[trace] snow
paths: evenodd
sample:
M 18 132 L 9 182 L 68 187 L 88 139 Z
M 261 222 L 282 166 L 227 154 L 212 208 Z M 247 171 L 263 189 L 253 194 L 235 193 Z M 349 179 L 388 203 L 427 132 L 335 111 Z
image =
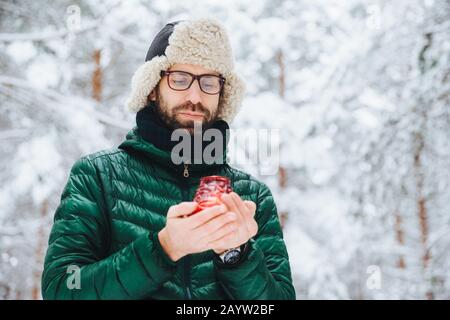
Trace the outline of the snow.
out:
M 15 63 L 21 64 L 25 63 L 29 60 L 36 55 L 36 50 L 32 42 L 30 41 L 18 41 L 12 43 L 7 46 L 6 53 L 12 58 L 17 62 Z
M 56 62 L 46 57 L 39 60 L 27 68 L 27 79 L 32 86 L 39 89 L 44 89 L 58 85 L 59 77 L 58 66 Z
M 21 145 L 18 150 L 14 161 L 23 165 L 16 168 L 17 172 L 17 178 L 11 183 L 17 187 L 15 190 L 19 193 L 25 194 L 27 190 L 32 190 L 31 194 L 35 203 L 38 203 L 51 194 L 51 190 L 53 189 L 52 180 L 46 183 L 42 183 L 36 184 L 36 181 L 45 181 L 46 177 L 51 177 L 53 178 L 59 173 L 54 170 L 60 166 L 61 158 L 54 145 L 54 137 L 39 137 Z M 33 159 L 33 162 L 27 162 L 28 157 L 29 158 Z

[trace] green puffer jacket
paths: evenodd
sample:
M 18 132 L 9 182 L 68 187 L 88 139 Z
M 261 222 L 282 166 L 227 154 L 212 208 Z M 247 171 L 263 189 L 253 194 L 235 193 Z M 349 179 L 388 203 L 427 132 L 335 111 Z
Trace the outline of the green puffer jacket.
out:
M 170 159 L 170 153 L 157 148 L 142 138 L 135 128 L 128 133 L 127 138 L 117 149 L 102 151 L 82 158 L 74 164 L 54 217 L 42 278 L 42 295 L 44 299 L 295 299 L 295 293 L 292 283 L 289 261 L 274 201 L 268 187 L 250 176 L 227 165 L 174 165 Z M 231 267 L 221 264 L 212 251 L 189 255 L 176 262 L 172 261 L 163 250 L 157 237 L 158 231 L 164 228 L 169 207 L 184 201 L 192 201 L 201 175 L 222 175 L 231 178 L 233 190 L 244 199 L 254 201 L 257 205 L 256 219 L 259 226 L 258 234 L 250 241 L 250 248 L 238 265 Z M 186 178 L 182 175 L 187 170 L 190 175 Z M 75 279 L 79 275 L 79 287 Z

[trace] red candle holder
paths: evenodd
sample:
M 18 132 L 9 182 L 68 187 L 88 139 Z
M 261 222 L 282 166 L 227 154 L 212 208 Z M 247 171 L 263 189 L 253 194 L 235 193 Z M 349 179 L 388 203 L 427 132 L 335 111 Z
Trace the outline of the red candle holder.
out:
M 207 176 L 200 179 L 200 184 L 195 194 L 194 201 L 198 203 L 197 207 L 192 214 L 194 214 L 206 208 L 222 204 L 221 195 L 227 193 L 231 193 L 232 189 L 231 184 L 229 178 L 221 176 Z

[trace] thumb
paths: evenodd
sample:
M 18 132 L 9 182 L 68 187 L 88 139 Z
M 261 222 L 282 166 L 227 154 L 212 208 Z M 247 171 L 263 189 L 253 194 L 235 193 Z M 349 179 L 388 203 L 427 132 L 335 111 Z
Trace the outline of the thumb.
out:
M 249 209 L 253 216 L 254 216 L 256 209 L 256 204 L 252 201 L 245 200 L 244 203 L 248 209 Z
M 191 213 L 197 208 L 198 204 L 197 202 L 182 202 L 178 204 L 170 207 L 167 214 L 167 217 L 170 218 L 180 217 Z

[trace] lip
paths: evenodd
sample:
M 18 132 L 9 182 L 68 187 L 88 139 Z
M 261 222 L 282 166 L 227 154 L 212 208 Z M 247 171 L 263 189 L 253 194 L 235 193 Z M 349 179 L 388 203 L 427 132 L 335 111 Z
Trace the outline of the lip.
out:
M 181 112 L 178 114 L 185 116 L 196 119 L 200 119 L 204 118 L 204 114 L 200 113 L 183 112 Z

